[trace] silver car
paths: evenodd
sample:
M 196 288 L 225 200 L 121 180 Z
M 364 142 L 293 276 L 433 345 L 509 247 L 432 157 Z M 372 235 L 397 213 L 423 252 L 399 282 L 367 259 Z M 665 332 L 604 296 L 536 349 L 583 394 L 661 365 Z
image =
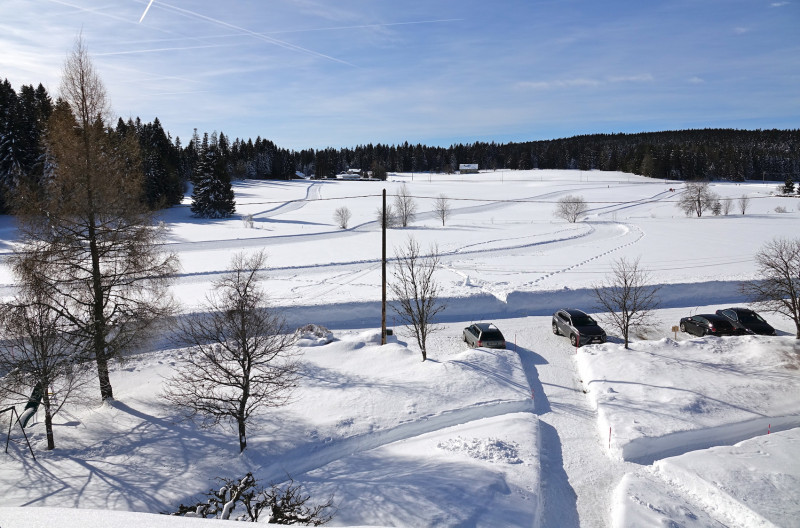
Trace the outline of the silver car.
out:
M 470 347 L 482 347 L 502 349 L 506 349 L 506 343 L 503 335 L 497 327 L 491 323 L 475 323 L 463 329 L 463 339 Z

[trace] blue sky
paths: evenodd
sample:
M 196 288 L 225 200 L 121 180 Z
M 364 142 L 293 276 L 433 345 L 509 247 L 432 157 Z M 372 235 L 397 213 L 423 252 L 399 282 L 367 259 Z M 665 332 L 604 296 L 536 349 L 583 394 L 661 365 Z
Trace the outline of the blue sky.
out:
M 63 62 L 81 32 L 109 94 L 115 115 L 151 121 L 157 116 L 168 131 L 186 142 L 193 131 L 221 131 L 232 138 L 266 138 L 287 149 L 357 146 L 365 143 L 446 145 L 478 141 L 523 141 L 586 134 L 715 127 L 748 128 L 800 128 L 800 1 L 725 0 L 627 1 L 443 0 L 185 0 L 153 1 L 142 20 L 150 0 L 1 0 L 0 5 L 0 79 L 7 78 L 14 87 L 42 82 L 55 96 Z

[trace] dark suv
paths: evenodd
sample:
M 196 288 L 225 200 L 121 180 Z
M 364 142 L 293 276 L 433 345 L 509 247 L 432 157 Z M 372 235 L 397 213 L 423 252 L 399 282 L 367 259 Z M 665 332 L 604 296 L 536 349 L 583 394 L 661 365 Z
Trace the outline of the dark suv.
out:
M 495 325 L 490 323 L 475 323 L 463 329 L 463 339 L 470 347 L 482 347 L 504 349 L 506 348 L 506 343 L 503 335 Z
M 745 308 L 733 307 L 728 309 L 717 310 L 715 314 L 725 317 L 732 322 L 735 327 L 745 330 L 748 334 L 769 335 L 776 335 L 775 329 L 762 318 L 759 314 L 752 310 Z
M 604 343 L 607 338 L 606 333 L 591 316 L 580 310 L 574 309 L 561 309 L 554 314 L 552 320 L 552 329 L 554 334 L 568 336 L 572 345 L 576 347 L 592 343 Z

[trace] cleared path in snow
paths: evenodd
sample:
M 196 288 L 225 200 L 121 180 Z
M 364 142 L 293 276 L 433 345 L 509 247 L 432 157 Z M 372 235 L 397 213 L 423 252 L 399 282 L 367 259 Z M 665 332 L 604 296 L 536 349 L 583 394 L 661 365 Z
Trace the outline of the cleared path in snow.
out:
M 583 391 L 574 359 L 574 351 L 563 338 L 552 337 L 543 343 L 528 338 L 537 334 L 521 334 L 517 344 L 520 357 L 535 396 L 536 410 L 539 415 L 541 439 L 543 513 L 542 526 L 568 528 L 609 526 L 613 491 L 623 475 L 640 467 L 632 463 L 613 460 L 608 457 L 598 432 L 596 412 L 592 409 Z
M 424 416 L 414 420 L 400 424 L 394 427 L 339 439 L 321 447 L 312 453 L 304 446 L 280 455 L 279 461 L 259 470 L 259 474 L 263 480 L 278 482 L 285 478 L 287 474 L 296 476 L 322 467 L 353 454 L 370 450 L 392 443 L 473 421 L 507 414 L 533 411 L 534 403 L 530 400 L 487 402 L 433 415 Z

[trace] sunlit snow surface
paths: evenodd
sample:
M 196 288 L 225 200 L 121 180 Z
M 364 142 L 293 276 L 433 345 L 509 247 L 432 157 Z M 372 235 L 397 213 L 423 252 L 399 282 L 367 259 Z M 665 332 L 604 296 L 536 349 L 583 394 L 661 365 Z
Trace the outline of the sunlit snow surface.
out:
M 235 435 L 225 428 L 199 429 L 158 397 L 162 386 L 186 352 L 161 339 L 112 370 L 116 402 L 101 406 L 94 391 L 56 417 L 56 451 L 47 452 L 42 423 L 28 429 L 38 460 L 33 461 L 17 428 L 7 454 L 0 454 L 0 526 L 190 526 L 204 521 L 148 515 L 171 510 L 216 485 L 215 477 L 239 478 L 249 471 L 266 483 L 294 478 L 318 503 L 333 495 L 337 510 L 332 526 L 797 526 L 800 510 L 797 425 L 800 403 L 798 347 L 790 320 L 764 314 L 778 330 L 778 337 L 698 338 L 670 331 L 682 316 L 745 303 L 735 285 L 756 275 L 752 255 L 772 236 L 797 237 L 799 199 L 773 196 L 777 183 L 712 184 L 720 197 L 752 197 L 745 216 L 733 206 L 728 216 L 687 218 L 674 205 L 682 184 L 617 173 L 566 171 L 498 171 L 476 175 L 390 175 L 390 182 L 235 182 L 237 214 L 253 214 L 252 229 L 239 218 L 206 221 L 192 218 L 187 206 L 172 208 L 161 215 L 170 230 L 167 248 L 177 253 L 183 267 L 173 290 L 186 312 L 197 310 L 212 282 L 224 272 L 234 252 L 264 249 L 268 256 L 265 289 L 293 329 L 312 322 L 332 329 L 334 338 L 305 335 L 300 346 L 303 376 L 292 403 L 258 418 L 249 431 L 248 450 L 239 456 Z M 403 183 L 418 202 L 417 218 L 409 228 L 388 231 L 388 257 L 412 235 L 424 249 L 437 245 L 442 264 L 435 276 L 448 307 L 441 315 L 442 329 L 431 337 L 428 361 L 422 362 L 415 342 L 387 312 L 396 335 L 380 346 L 381 238 L 375 215 L 385 187 L 391 199 Z M 646 340 L 635 339 L 627 352 L 613 333 L 609 343 L 576 350 L 550 330 L 550 313 L 563 306 L 595 311 L 590 288 L 606 277 L 615 258 L 638 258 L 661 289 L 662 307 Z M 461 339 L 461 329 L 472 321 L 493 321 L 505 334 L 509 350 L 468 350 Z M 553 217 L 554 202 L 569 193 L 591 202 L 587 219 L 572 225 Z M 432 214 L 433 200 L 442 193 L 451 198 L 452 214 L 445 226 Z M 0 219 L 0 254 L 10 252 L 16 235 L 11 219 Z M 354 214 L 347 229 L 337 227 L 332 212 L 344 205 Z M 0 294 L 13 294 L 13 280 L 7 268 L 0 267 Z

